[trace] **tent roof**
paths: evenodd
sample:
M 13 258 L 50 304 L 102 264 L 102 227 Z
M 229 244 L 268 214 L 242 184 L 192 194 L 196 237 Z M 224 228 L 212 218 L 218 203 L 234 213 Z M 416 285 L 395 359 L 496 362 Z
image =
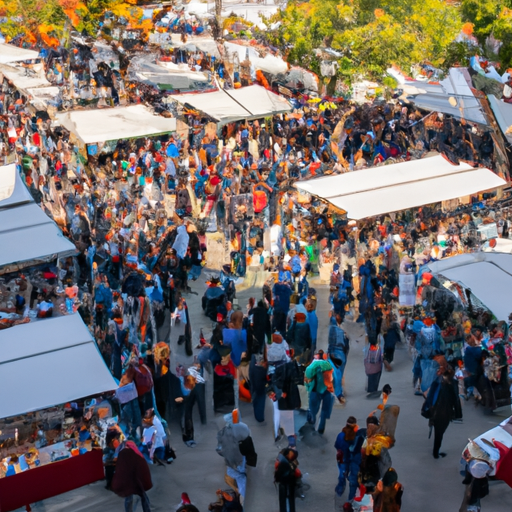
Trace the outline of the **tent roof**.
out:
M 49 87 L 52 85 L 45 77 L 43 63 L 32 65 L 29 69 L 21 66 L 0 64 L 0 76 L 2 75 L 10 81 L 18 89 L 22 91 L 28 91 L 26 90 L 42 87 Z
M 439 85 L 420 82 L 406 82 L 407 85 L 411 85 L 424 90 L 425 94 L 408 95 L 409 100 L 413 102 L 417 107 L 430 111 L 446 113 L 455 117 L 485 125 L 489 124 L 488 123 L 478 100 L 474 95 L 468 82 L 467 71 L 462 68 L 451 68 L 446 79 L 442 80 Z M 449 97 L 453 97 L 458 103 L 453 107 L 449 102 Z
M 512 105 L 499 100 L 493 95 L 488 95 L 488 99 L 492 110 L 500 127 L 508 142 L 512 144 L 512 132 L 508 130 L 512 127 Z
M 23 182 L 20 175 L 16 169 L 16 165 L 15 163 L 0 167 L 0 210 L 18 205 L 24 203 L 32 202 L 33 199 Z
M 335 206 L 347 212 L 349 219 L 360 219 L 420 206 L 472 194 L 506 185 L 506 182 L 491 171 L 483 168 L 475 169 L 466 164 L 454 166 L 441 156 L 437 156 L 401 163 L 355 171 L 339 175 L 304 181 L 295 182 L 295 187 L 330 202 Z
M 255 119 L 290 111 L 291 107 L 287 100 L 264 88 L 258 85 L 254 85 L 246 87 L 227 91 L 219 89 L 213 92 L 194 94 L 172 95 L 173 99 L 183 104 L 187 103 L 196 109 L 205 113 L 214 119 L 224 124 L 244 119 Z
M 1 43 L 0 46 L 0 63 L 4 64 L 35 59 L 39 57 L 39 52 L 32 50 L 17 47 L 11 44 Z
M 512 304 L 509 299 L 512 286 L 512 254 L 508 253 L 486 252 L 467 253 L 427 264 L 433 274 L 439 274 L 451 281 L 457 282 L 470 290 L 487 307 L 491 310 L 498 320 L 507 320 L 509 315 L 512 311 Z
M 0 372 L 4 383 L 10 383 L 10 391 L 0 393 L 0 418 L 6 418 L 50 407 L 104 392 L 116 389 L 117 385 L 110 373 L 89 331 L 78 314 L 72 314 L 23 324 L 0 331 Z
M 123 139 L 152 136 L 176 131 L 176 119 L 171 119 L 156 115 L 142 105 L 133 105 L 133 106 L 88 110 L 60 113 L 56 115 L 57 121 L 68 130 L 77 136 L 84 144 L 88 144 Z
M 36 204 L 22 181 L 14 163 L 0 168 L 0 274 L 24 267 L 34 263 L 49 261 L 59 256 L 67 256 L 77 254 L 74 244 L 64 237 L 57 225 Z

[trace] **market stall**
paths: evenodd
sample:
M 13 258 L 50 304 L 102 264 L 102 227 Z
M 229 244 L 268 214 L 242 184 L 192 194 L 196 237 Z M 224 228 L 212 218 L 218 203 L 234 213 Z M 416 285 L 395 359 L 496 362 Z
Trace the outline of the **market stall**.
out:
M 4 43 L 0 43 L 0 64 L 6 64 L 16 62 L 21 62 L 35 59 L 39 58 L 39 52 L 33 50 L 22 48 L 9 44 Z
M 248 119 L 256 119 L 283 113 L 291 111 L 291 106 L 287 100 L 258 85 L 254 85 L 243 88 L 230 90 L 221 90 L 200 94 L 193 94 L 173 95 L 172 98 L 181 104 L 188 105 L 197 110 L 203 112 L 223 125 L 232 122 Z
M 505 181 L 489 169 L 472 167 L 465 163 L 455 166 L 439 155 L 419 160 L 365 169 L 355 172 L 309 180 L 295 182 L 295 188 L 320 198 L 347 212 L 348 218 L 356 220 L 462 197 L 507 185 Z
M 73 134 L 83 145 L 91 145 L 109 141 L 153 136 L 170 133 L 176 131 L 176 119 L 163 117 L 155 114 L 143 105 L 132 105 L 132 106 L 112 108 L 75 111 L 56 114 L 57 122 Z
M 434 275 L 441 275 L 448 280 L 460 284 L 463 288 L 471 290 L 472 294 L 484 305 L 489 309 L 498 320 L 507 320 L 512 311 L 512 305 L 509 299 L 512 286 L 512 254 L 493 252 L 477 252 L 473 253 L 463 254 L 427 264 L 429 271 Z
M 74 244 L 64 237 L 55 222 L 48 217 L 35 202 L 22 181 L 14 163 L 0 168 L 0 274 L 2 274 L 42 262 L 54 260 L 58 258 L 75 255 L 76 251 Z
M 94 340 L 78 314 L 74 314 L 21 325 L 0 331 L 0 372 L 3 382 L 11 383 L 9 392 L 0 393 L 0 511 L 7 512 L 103 478 L 102 453 L 106 431 L 115 421 L 111 405 L 102 395 L 118 388 L 101 356 Z

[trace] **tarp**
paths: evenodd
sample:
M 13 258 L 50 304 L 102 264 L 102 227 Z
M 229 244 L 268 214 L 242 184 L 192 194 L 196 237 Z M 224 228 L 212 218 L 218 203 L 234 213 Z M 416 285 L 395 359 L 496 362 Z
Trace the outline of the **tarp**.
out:
M 442 276 L 451 281 L 459 283 L 464 287 L 470 289 L 473 295 L 477 297 L 498 319 L 507 321 L 508 317 L 512 311 L 512 303 L 510 299 L 510 291 L 512 287 L 512 254 L 508 253 L 486 252 L 473 253 L 458 255 L 435 262 L 429 263 L 428 267 L 433 274 Z
M 133 105 L 133 106 L 88 110 L 60 113 L 56 115 L 57 121 L 69 131 L 75 135 L 85 144 L 91 144 L 115 140 L 152 136 L 176 131 L 176 118 L 166 118 L 154 114 L 143 105 Z
M 45 78 L 44 67 L 42 63 L 39 63 L 28 68 L 11 65 L 0 64 L 0 77 L 2 76 L 6 78 L 20 91 L 26 91 L 29 89 L 33 89 L 41 87 L 50 87 L 52 84 Z
M 4 43 L 0 43 L 0 64 L 5 64 L 35 59 L 39 58 L 39 52 L 37 51 L 21 48 L 17 47 L 13 45 Z
M 474 95 L 468 81 L 470 81 L 466 70 L 462 68 L 451 68 L 446 79 L 442 80 L 439 85 L 433 84 L 427 84 L 423 82 L 405 82 L 411 86 L 415 86 L 426 91 L 425 94 L 407 95 L 408 100 L 412 101 L 416 106 L 425 110 L 445 113 L 457 118 L 463 118 L 467 121 L 472 121 L 480 124 L 487 125 L 488 123 L 478 100 Z M 455 101 L 454 105 L 450 105 L 449 98 L 453 98 Z
M 291 106 L 288 101 L 258 85 L 253 85 L 246 87 L 227 91 L 221 90 L 200 94 L 193 94 L 173 95 L 172 98 L 180 103 L 187 104 L 204 113 L 223 124 L 245 119 L 255 119 L 291 111 Z
M 78 313 L 23 324 L 0 331 L 0 372 L 4 390 L 0 395 L 0 418 L 6 418 L 58 405 L 104 392 L 116 389 L 117 385 L 110 373 L 89 331 Z
M 73 243 L 64 237 L 57 225 L 35 203 L 20 177 L 15 164 L 0 167 L 0 275 L 33 264 L 52 260 L 58 257 L 64 257 L 76 254 L 76 249 Z
M 325 200 L 346 212 L 350 219 L 360 219 L 457 198 L 506 185 L 505 181 L 488 169 L 482 168 L 475 169 L 465 163 L 455 166 L 438 154 L 433 157 L 346 173 L 334 176 L 296 182 L 295 187 Z
M 489 104 L 502 131 L 508 142 L 512 145 L 512 105 L 499 100 L 493 95 L 488 95 Z
M 23 203 L 32 202 L 33 199 L 23 182 L 19 173 L 16 169 L 16 165 L 15 163 L 0 167 L 0 210 L 8 207 L 12 207 Z

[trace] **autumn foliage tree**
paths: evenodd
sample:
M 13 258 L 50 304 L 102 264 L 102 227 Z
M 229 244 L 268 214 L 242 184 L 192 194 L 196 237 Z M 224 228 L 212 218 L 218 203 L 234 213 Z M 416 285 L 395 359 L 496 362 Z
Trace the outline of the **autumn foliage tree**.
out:
M 272 19 L 273 23 L 280 21 L 279 27 L 271 34 L 272 41 L 286 50 L 290 62 L 298 64 L 307 60 L 315 70 L 319 65 L 313 50 L 326 44 L 342 53 L 343 57 L 338 59 L 340 75 L 348 79 L 359 74 L 376 78 L 380 78 L 390 64 L 396 64 L 407 72 L 412 64 L 428 60 L 434 65 L 441 66 L 446 56 L 447 48 L 460 31 L 462 24 L 459 8 L 442 0 L 311 0 L 307 2 L 292 0 L 284 10 Z

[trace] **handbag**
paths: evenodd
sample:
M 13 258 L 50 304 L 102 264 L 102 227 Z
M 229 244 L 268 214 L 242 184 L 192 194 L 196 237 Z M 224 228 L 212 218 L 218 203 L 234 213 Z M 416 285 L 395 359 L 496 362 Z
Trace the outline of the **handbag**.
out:
M 439 384 L 434 394 L 434 396 L 433 401 L 431 405 L 428 404 L 427 400 L 425 400 L 422 406 L 421 410 L 421 414 L 424 418 L 429 419 L 432 417 L 432 412 L 435 405 L 436 404 L 440 389 L 441 385 L 442 384 Z
M 118 401 L 122 404 L 128 403 L 132 400 L 137 398 L 138 396 L 137 390 L 134 382 L 130 382 L 124 386 L 120 387 L 116 390 L 115 395 Z

